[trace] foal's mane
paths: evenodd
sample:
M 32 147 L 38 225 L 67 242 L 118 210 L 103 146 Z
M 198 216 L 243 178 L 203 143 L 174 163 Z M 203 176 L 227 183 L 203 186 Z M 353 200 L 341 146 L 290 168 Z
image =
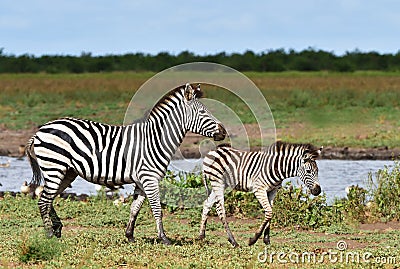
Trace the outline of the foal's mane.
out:
M 275 151 L 282 151 L 285 149 L 289 147 L 293 147 L 295 148 L 299 147 L 309 151 L 311 152 L 317 150 L 318 148 L 311 144 L 307 143 L 306 144 L 292 143 L 280 141 L 278 141 L 270 145 L 269 149 Z

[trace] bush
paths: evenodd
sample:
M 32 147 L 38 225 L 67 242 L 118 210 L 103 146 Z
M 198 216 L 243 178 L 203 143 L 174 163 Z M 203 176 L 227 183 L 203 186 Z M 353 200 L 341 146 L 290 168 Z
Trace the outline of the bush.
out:
M 315 197 L 304 192 L 302 187 L 295 187 L 289 181 L 282 189 L 278 191 L 276 198 L 274 199 L 273 216 L 273 223 L 277 226 L 283 227 L 298 226 L 304 229 L 315 228 L 325 226 L 329 226 L 334 223 L 337 223 L 343 221 L 341 215 L 336 206 L 328 206 L 325 193 Z
M 346 198 L 334 200 L 333 205 L 328 205 L 325 193 L 315 197 L 304 191 L 302 187 L 296 187 L 289 182 L 279 190 L 274 200 L 272 224 L 279 227 L 290 227 L 297 226 L 304 229 L 311 229 L 341 225 L 347 223 L 374 221 L 378 218 L 384 221 L 399 220 L 400 212 L 400 163 L 396 161 L 394 166 L 391 170 L 388 166 L 377 172 L 375 177 L 370 173 L 368 177 L 368 190 L 357 186 L 350 186 Z M 192 207 L 201 207 L 206 197 L 201 174 L 183 173 L 174 174 L 169 172 L 164 180 L 160 185 L 161 197 L 163 201 L 167 201 L 167 207 L 171 212 L 179 208 Z M 261 206 L 253 193 L 233 190 L 225 192 L 225 207 L 227 215 L 263 218 L 264 214 Z M 215 215 L 215 206 L 211 213 Z M 193 204 L 188 204 L 189 200 Z
M 225 206 L 227 214 L 232 214 L 239 215 L 247 217 L 251 217 L 264 216 L 263 211 L 261 206 L 253 193 L 249 192 L 245 192 L 232 190 L 232 191 L 225 193 Z
M 341 212 L 343 216 L 343 220 L 350 223 L 355 221 L 363 223 L 367 221 L 366 208 L 367 190 L 356 185 L 357 186 L 350 186 L 348 189 L 347 197 L 339 200 L 335 200 L 334 205 Z
M 369 192 L 371 199 L 372 206 L 370 203 L 371 210 L 371 214 L 380 217 L 384 221 L 399 220 L 400 212 L 400 163 L 396 160 L 392 169 L 386 165 L 383 169 L 377 171 L 375 176 L 369 172 L 368 181 Z
M 190 208 L 195 207 L 200 207 L 206 198 L 206 191 L 204 187 L 201 174 L 190 173 L 184 172 L 179 172 L 176 174 L 171 171 L 167 171 L 165 178 L 160 182 L 160 196 L 161 202 L 165 208 L 167 208 L 170 212 L 174 212 L 178 209 Z

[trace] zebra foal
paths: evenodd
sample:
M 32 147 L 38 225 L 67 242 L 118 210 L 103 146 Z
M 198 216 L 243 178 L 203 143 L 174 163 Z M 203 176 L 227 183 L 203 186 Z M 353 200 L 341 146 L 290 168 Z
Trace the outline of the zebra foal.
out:
M 312 194 L 316 196 L 322 192 L 318 180 L 318 168 L 315 160 L 319 157 L 322 147 L 318 149 L 309 144 L 292 144 L 279 141 L 269 146 L 265 151 L 250 152 L 237 150 L 230 147 L 222 145 L 215 150 L 208 153 L 203 162 L 203 180 L 208 193 L 208 197 L 204 203 L 200 228 L 199 239 L 204 239 L 208 214 L 215 202 L 218 215 L 224 226 L 228 236 L 228 241 L 235 247 L 239 246 L 234 237 L 229 227 L 226 217 L 224 203 L 224 191 L 226 187 L 242 191 L 253 192 L 264 210 L 265 214 L 264 220 L 255 234 L 255 236 L 249 240 L 249 245 L 253 245 L 264 231 L 264 243 L 269 245 L 270 222 L 272 215 L 272 210 L 273 200 L 284 179 L 291 177 L 298 176 L 304 184 L 308 187 Z M 207 184 L 208 179 L 211 185 L 211 191 L 210 193 Z
M 55 197 L 66 189 L 75 179 L 78 175 L 88 181 L 97 184 L 104 185 L 111 188 L 125 184 L 136 184 L 135 192 L 138 196 L 132 203 L 129 221 L 126 230 L 126 236 L 129 241 L 134 241 L 134 225 L 140 209 L 147 196 L 156 222 L 159 239 L 166 244 L 171 244 L 166 236 L 163 227 L 159 188 L 159 182 L 164 176 L 171 158 L 181 143 L 185 135 L 189 131 L 222 141 L 227 133 L 221 124 L 207 109 L 199 100 L 201 93 L 200 86 L 194 87 L 188 84 L 173 90 L 163 97 L 147 114 L 143 119 L 126 126 L 113 126 L 87 120 L 71 118 L 65 118 L 52 121 L 40 127 L 38 131 L 29 141 L 26 148 L 26 152 L 31 164 L 33 175 L 32 183 L 39 185 L 44 179 L 44 189 L 38 203 L 45 229 L 49 237 L 54 236 L 61 237 L 62 224 L 52 204 Z

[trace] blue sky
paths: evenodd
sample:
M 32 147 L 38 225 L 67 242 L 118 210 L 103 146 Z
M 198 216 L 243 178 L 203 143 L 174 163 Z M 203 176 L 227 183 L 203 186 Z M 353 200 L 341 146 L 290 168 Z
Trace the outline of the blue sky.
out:
M 0 4 L 0 46 L 4 53 L 18 55 L 26 53 L 38 56 L 46 54 L 79 55 L 83 52 L 90 52 L 94 55 L 121 54 L 132 52 L 139 52 L 155 54 L 164 51 L 175 54 L 187 50 L 200 55 L 217 53 L 224 51 L 228 53 L 250 50 L 258 53 L 266 50 L 279 48 L 301 50 L 311 47 L 333 52 L 339 55 L 357 49 L 364 51 L 376 51 L 382 53 L 397 53 L 400 49 L 400 0 L 309 0 L 295 1 L 281 0 L 213 1 L 121 0 L 110 1 L 100 0 L 67 0 L 63 1 L 51 0 L 2 0 Z

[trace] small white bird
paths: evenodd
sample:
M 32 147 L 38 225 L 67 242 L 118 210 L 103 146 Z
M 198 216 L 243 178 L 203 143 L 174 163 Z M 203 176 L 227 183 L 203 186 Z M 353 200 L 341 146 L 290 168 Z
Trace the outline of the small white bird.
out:
M 125 195 L 121 194 L 118 199 L 114 200 L 113 203 L 115 206 L 121 206 L 119 205 L 124 204 L 125 200 L 124 196 Z
M 35 190 L 35 195 L 36 197 L 40 197 L 43 191 L 44 187 L 42 186 L 38 186 Z
M 373 207 L 375 204 L 376 203 L 370 201 L 366 203 L 366 207 L 369 208 Z
M 345 189 L 346 194 L 349 194 L 351 189 L 353 188 L 353 185 L 349 186 L 346 186 Z
M 25 180 L 20 188 L 21 192 L 22 193 L 26 195 L 31 193 L 32 191 L 33 193 L 33 190 L 31 186 L 32 185 L 28 185 L 27 180 L 26 182 Z
M 11 161 L 9 160 L 8 159 L 6 163 L 0 163 L 0 167 L 3 168 L 8 168 L 10 165 Z

